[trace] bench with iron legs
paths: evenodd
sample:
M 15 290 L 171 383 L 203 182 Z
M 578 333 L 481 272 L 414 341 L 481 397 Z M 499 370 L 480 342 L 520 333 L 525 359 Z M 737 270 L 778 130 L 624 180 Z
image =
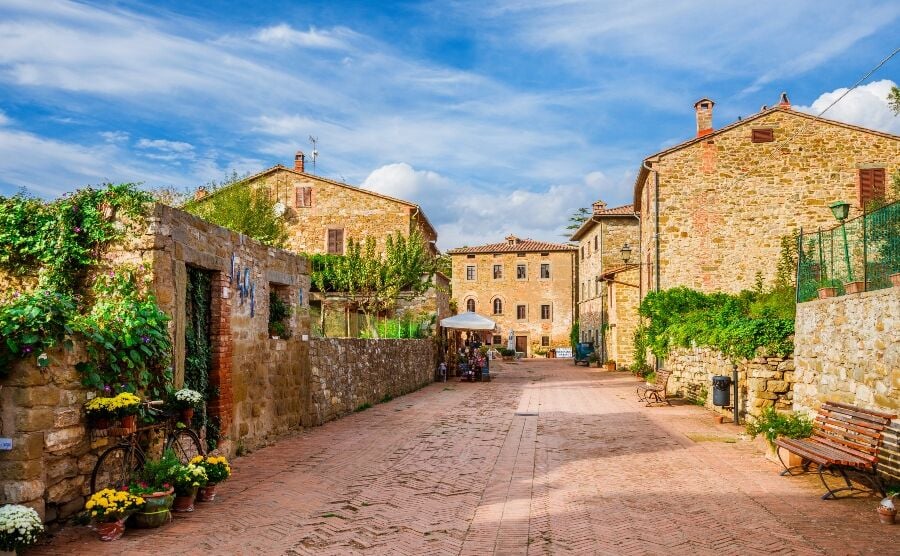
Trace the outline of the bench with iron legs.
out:
M 794 475 L 811 471 L 810 467 L 815 464 L 819 477 L 826 489 L 823 499 L 837 498 L 839 493 L 859 490 L 853 485 L 853 480 L 869 485 L 872 491 L 885 495 L 884 486 L 877 472 L 877 457 L 879 448 L 883 442 L 883 432 L 896 416 L 837 402 L 825 402 L 814 420 L 813 434 L 808 438 L 798 439 L 779 437 L 775 444 L 801 457 L 801 465 L 790 467 L 779 457 L 785 467 L 784 475 Z M 836 488 L 829 484 L 828 479 L 840 486 Z
M 672 372 L 660 368 L 656 373 L 655 384 L 642 383 L 638 385 L 636 390 L 639 402 L 645 402 L 648 407 L 653 403 L 664 403 L 671 405 L 668 399 L 666 390 L 668 380 Z

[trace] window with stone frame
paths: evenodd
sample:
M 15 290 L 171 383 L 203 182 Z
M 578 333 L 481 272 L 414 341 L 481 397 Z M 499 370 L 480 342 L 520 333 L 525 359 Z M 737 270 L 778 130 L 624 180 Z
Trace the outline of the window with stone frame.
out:
M 502 343 L 502 340 L 500 335 L 493 335 L 492 338 L 492 344 L 494 345 L 498 345 Z
M 493 301 L 493 314 L 498 315 L 504 314 L 503 313 L 503 303 L 501 299 L 496 297 Z
M 327 231 L 327 253 L 331 254 L 344 255 L 344 228 L 329 228 Z
M 516 280 L 525 280 L 527 277 L 527 265 L 521 263 L 517 264 L 516 273 Z
M 503 275 L 503 265 L 499 264 L 495 264 L 494 266 L 493 264 L 493 278 L 496 279 L 502 279 Z
M 475 312 L 476 304 L 475 300 L 470 298 L 466 302 L 466 310 L 469 312 Z
M 859 208 L 864 209 L 866 205 L 877 199 L 884 199 L 885 195 L 885 187 L 886 177 L 884 168 L 861 168 L 858 172 L 858 196 Z
M 550 337 L 545 335 L 541 337 L 541 346 L 544 347 L 549 347 L 550 343 Z
M 757 143 L 774 142 L 774 130 L 770 128 L 755 128 L 751 130 L 751 143 Z
M 311 208 L 313 201 L 313 195 L 311 187 L 297 187 L 295 191 L 295 206 L 298 208 Z
M 540 278 L 543 279 L 549 279 L 550 277 L 550 264 L 548 263 L 541 263 L 540 268 Z
M 594 247 L 595 253 L 598 249 L 598 240 L 599 234 L 595 234 L 594 239 Z
M 516 318 L 519 320 L 525 320 L 527 317 L 527 309 L 526 305 L 520 304 L 521 305 L 517 305 L 516 314 Z
M 551 305 L 547 304 L 542 304 L 541 307 L 541 319 L 544 320 L 550 320 L 551 318 Z
M 476 278 L 476 266 L 474 265 L 467 265 L 466 268 L 466 280 L 469 281 L 474 281 Z

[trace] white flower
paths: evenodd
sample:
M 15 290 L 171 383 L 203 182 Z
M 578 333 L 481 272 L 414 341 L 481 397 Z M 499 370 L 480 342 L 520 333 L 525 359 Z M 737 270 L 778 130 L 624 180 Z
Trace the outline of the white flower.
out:
M 200 405 L 203 401 L 203 397 L 201 393 L 184 387 L 183 389 L 176 391 L 174 395 L 175 399 L 193 406 Z
M 13 549 L 17 546 L 26 546 L 33 543 L 38 535 L 44 528 L 38 513 L 32 508 L 19 505 L 5 505 L 0 508 L 0 549 Z

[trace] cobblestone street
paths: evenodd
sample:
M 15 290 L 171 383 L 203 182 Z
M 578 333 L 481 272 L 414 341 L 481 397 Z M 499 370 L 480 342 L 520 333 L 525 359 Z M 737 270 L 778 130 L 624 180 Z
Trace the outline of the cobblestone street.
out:
M 876 498 L 822 502 L 820 485 L 812 477 L 780 478 L 778 466 L 765 460 L 760 443 L 739 438 L 740 428 L 715 424 L 709 411 L 689 405 L 646 408 L 635 401 L 633 376 L 573 366 L 570 360 L 541 360 L 504 365 L 491 383 L 441 383 L 287 439 L 234 461 L 235 477 L 220 487 L 219 499 L 155 531 L 128 530 L 122 540 L 103 544 L 85 527 L 70 527 L 33 552 L 43 554 L 612 554 L 900 554 L 900 526 L 879 525 L 874 511 Z

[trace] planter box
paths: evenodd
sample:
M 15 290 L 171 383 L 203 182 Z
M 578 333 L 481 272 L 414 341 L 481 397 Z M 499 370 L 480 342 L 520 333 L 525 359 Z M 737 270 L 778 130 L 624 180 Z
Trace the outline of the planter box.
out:
M 606 369 L 609 371 L 615 371 L 616 369 L 616 362 L 607 362 L 605 365 Z
M 777 449 L 781 456 L 785 464 L 789 467 L 799 466 L 802 462 L 802 458 L 799 456 L 790 452 L 784 448 L 778 447 Z M 775 450 L 766 442 L 767 449 L 766 452 L 766 459 L 780 465 L 781 463 Z
M 837 287 L 826 287 L 818 289 L 818 299 L 825 299 L 835 297 L 837 296 Z
M 890 275 L 890 279 L 893 286 L 896 287 L 900 287 L 900 272 Z
M 845 284 L 844 287 L 847 294 L 860 293 L 864 292 L 866 288 L 865 287 L 865 283 L 862 281 L 856 281 L 850 282 Z

